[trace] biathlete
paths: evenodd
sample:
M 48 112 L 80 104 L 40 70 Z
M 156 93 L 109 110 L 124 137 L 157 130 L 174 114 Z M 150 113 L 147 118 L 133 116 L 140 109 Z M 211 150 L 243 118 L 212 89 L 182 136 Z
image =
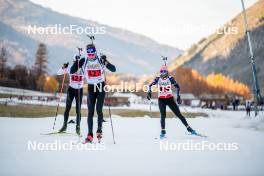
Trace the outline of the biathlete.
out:
M 176 87 L 177 93 L 177 99 L 176 99 L 178 104 L 181 104 L 180 90 L 180 86 L 179 85 L 172 76 L 169 76 L 168 71 L 166 65 L 163 65 L 160 70 L 160 76 L 155 78 L 155 79 L 149 86 L 149 91 L 147 95 L 147 99 L 150 100 L 151 98 L 151 87 L 154 85 L 158 85 L 158 103 L 161 116 L 160 122 L 161 124 L 161 129 L 160 138 L 164 138 L 166 135 L 165 121 L 166 115 L 166 106 L 170 106 L 169 107 L 173 112 L 181 121 L 185 126 L 186 127 L 188 132 L 192 134 L 197 134 L 196 131 L 191 128 L 187 122 L 186 119 L 181 113 L 178 106 L 175 101 L 172 92 L 172 86 Z
M 64 114 L 64 122 L 62 128 L 58 131 L 61 133 L 66 131 L 67 129 L 67 125 L 69 116 L 69 112 L 70 112 L 73 100 L 74 99 L 75 99 L 76 105 L 76 132 L 79 136 L 80 134 L 80 130 L 81 112 L 81 108 L 83 93 L 83 83 L 84 85 L 83 78 L 84 74 L 82 69 L 81 68 L 74 73 L 70 73 L 70 70 L 69 63 L 65 63 L 57 72 L 57 75 L 69 74 L 70 81 L 69 82 L 69 86 L 67 91 L 66 108 Z M 81 56 L 77 55 L 75 57 L 74 63 L 73 65 L 77 63 Z
M 115 66 L 113 65 L 107 60 L 105 55 L 98 57 L 95 46 L 94 44 L 88 44 L 86 47 L 87 54 L 87 58 L 81 58 L 79 62 L 79 66 L 84 72 L 85 77 L 88 84 L 87 104 L 88 108 L 88 116 L 87 120 L 88 126 L 88 134 L 86 139 L 84 140 L 87 142 L 92 142 L 94 137 L 93 132 L 93 120 L 95 108 L 96 106 L 96 111 L 98 116 L 97 119 L 98 124 L 96 134 L 98 141 L 100 141 L 102 137 L 103 110 L 103 106 L 105 97 L 105 93 L 104 89 L 105 83 L 105 72 L 106 68 L 112 72 L 115 72 L 116 70 Z M 78 69 L 78 65 L 76 62 L 71 68 L 71 74 L 75 73 Z

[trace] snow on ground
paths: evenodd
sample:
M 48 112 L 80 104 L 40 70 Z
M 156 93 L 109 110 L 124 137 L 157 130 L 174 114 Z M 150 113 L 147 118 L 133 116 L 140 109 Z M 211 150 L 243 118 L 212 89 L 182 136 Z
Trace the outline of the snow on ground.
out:
M 167 119 L 167 130 L 168 138 L 163 141 L 163 144 L 168 144 L 170 150 L 160 150 L 160 140 L 153 139 L 159 135 L 159 119 L 143 118 L 129 118 L 113 117 L 116 141 L 113 145 L 110 122 L 104 122 L 104 135 L 105 145 L 89 144 L 85 147 L 89 148 L 98 149 L 93 151 L 85 150 L 77 151 L 79 150 L 35 151 L 28 151 L 28 141 L 47 144 L 58 142 L 72 146 L 69 141 L 76 141 L 79 139 L 75 136 L 44 136 L 39 134 L 42 132 L 47 132 L 51 130 L 54 118 L 22 119 L 24 118 L 0 118 L 1 141 L 0 150 L 0 175 L 101 175 L 149 175 L 153 176 L 158 175 L 223 175 L 264 175 L 263 159 L 264 153 L 264 133 L 259 125 L 263 127 L 263 114 L 256 118 L 250 119 L 245 117 L 245 112 L 236 112 L 215 110 L 204 110 L 209 114 L 210 118 L 202 118 L 188 119 L 189 123 L 197 130 L 209 136 L 208 138 L 204 139 L 186 134 L 185 129 L 178 119 Z M 199 144 L 206 143 L 212 145 L 221 143 L 227 146 L 228 151 L 212 151 L 207 148 L 203 151 L 199 150 L 187 151 L 183 149 L 179 151 L 175 150 L 175 146 L 180 143 L 184 144 Z M 87 132 L 86 118 L 82 118 L 82 132 L 85 136 Z M 57 120 L 57 129 L 61 126 L 63 117 L 59 116 Z M 74 132 L 74 125 L 69 125 L 68 131 Z M 255 125 L 259 128 L 251 128 Z
M 15 88 L 0 86 L 0 93 L 3 94 L 17 95 L 28 96 L 53 96 L 55 95 L 51 93 L 47 93 L 38 91 L 29 90 L 25 89 Z

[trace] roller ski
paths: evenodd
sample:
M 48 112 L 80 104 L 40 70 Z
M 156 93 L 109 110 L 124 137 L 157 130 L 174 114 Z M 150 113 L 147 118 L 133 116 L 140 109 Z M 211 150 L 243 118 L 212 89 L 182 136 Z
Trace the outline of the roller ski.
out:
M 204 135 L 197 132 L 190 127 L 188 125 L 187 130 L 189 133 L 187 134 L 197 136 L 205 138 L 208 137 Z
M 65 132 L 56 131 L 54 132 L 44 133 L 40 133 L 40 135 L 58 135 L 69 136 L 73 136 L 78 135 L 74 133 L 70 133 L 65 131 Z

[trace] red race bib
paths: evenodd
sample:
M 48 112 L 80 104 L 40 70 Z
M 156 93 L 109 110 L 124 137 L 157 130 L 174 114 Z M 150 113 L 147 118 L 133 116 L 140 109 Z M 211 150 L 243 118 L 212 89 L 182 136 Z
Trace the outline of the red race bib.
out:
M 82 76 L 78 75 L 72 75 L 71 77 L 71 81 L 76 82 L 81 82 L 82 80 Z
M 100 77 L 101 75 L 101 70 L 88 70 L 87 73 L 88 71 L 88 76 L 91 77 Z

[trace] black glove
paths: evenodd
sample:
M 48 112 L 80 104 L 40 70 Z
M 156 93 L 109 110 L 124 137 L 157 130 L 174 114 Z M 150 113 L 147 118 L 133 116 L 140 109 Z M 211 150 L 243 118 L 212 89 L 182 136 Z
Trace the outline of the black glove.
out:
M 147 95 L 147 99 L 150 100 L 151 98 L 151 91 L 149 91 Z
M 182 102 L 180 95 L 177 95 L 177 103 L 179 104 L 183 103 Z
M 65 63 L 64 62 L 62 69 L 64 69 L 68 67 L 69 63 L 69 62 Z
M 75 60 L 79 60 L 80 58 L 79 54 L 78 56 L 77 54 L 75 57 Z
M 107 58 L 106 55 L 102 55 L 101 58 L 102 63 L 103 63 L 105 66 L 106 62 L 108 62 L 106 58 Z

